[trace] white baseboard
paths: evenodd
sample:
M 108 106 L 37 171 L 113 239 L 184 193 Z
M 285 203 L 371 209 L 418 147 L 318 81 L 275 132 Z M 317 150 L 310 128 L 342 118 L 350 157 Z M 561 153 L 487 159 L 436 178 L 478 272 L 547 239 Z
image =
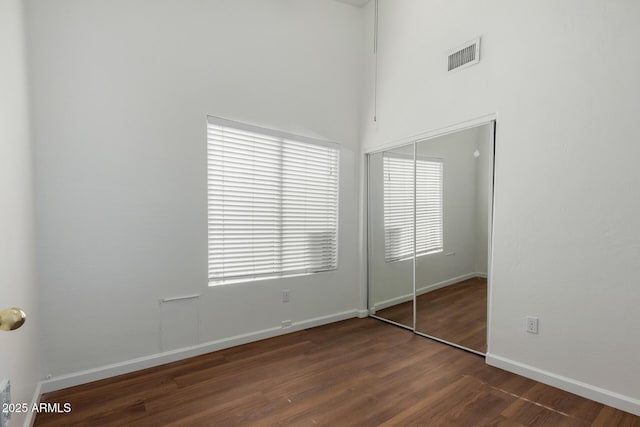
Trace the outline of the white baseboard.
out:
M 486 278 L 488 274 L 480 272 L 473 272 L 458 276 L 433 284 L 422 287 L 416 289 L 416 294 L 420 295 L 466 280 L 476 277 Z M 406 294 L 400 296 L 379 302 L 374 305 L 374 310 L 377 311 L 409 301 L 413 299 L 413 294 Z
M 344 312 L 336 313 L 293 323 L 291 327 L 284 328 L 280 327 L 275 327 L 200 344 L 193 346 L 142 357 L 126 361 L 55 377 L 42 381 L 38 386 L 39 390 L 37 394 L 38 400 L 41 393 L 46 393 L 99 380 L 132 372 L 220 350 L 301 330 L 360 316 L 362 311 L 367 314 L 367 310 L 350 310 Z
M 355 311 L 357 312 L 357 317 L 360 318 L 364 318 L 368 317 L 369 313 L 369 311 L 365 309 Z
M 413 297 L 413 294 L 406 294 L 400 296 L 379 302 L 374 305 L 374 311 L 382 310 L 386 308 L 394 306 L 408 301 L 412 301 Z
M 488 274 L 480 272 L 472 272 L 452 278 L 433 284 L 422 287 L 416 289 L 416 294 L 420 295 L 451 285 L 476 277 L 486 278 Z
M 550 385 L 575 394 L 636 415 L 640 416 L 640 400 L 608 390 L 543 370 L 503 357 L 488 353 L 486 356 L 486 363 L 490 365 L 530 378 L 545 384 Z
M 32 400 L 30 406 L 32 408 L 40 403 L 40 399 L 42 392 L 42 382 L 39 382 L 36 386 Z M 26 427 L 32 427 L 35 421 L 36 416 L 37 412 L 29 410 L 26 415 L 23 426 Z

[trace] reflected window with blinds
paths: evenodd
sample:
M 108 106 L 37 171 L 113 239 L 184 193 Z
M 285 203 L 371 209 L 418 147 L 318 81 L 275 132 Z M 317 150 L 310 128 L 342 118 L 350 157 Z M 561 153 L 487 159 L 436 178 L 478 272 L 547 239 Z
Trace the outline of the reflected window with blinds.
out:
M 334 270 L 337 266 L 338 213 L 338 144 L 302 137 L 209 116 L 207 129 L 208 189 L 208 276 L 210 286 Z
M 383 159 L 384 187 L 384 222 L 385 244 L 385 262 L 393 262 L 409 258 L 413 255 L 414 245 L 414 156 L 395 153 L 385 153 Z M 440 252 L 443 250 L 443 163 L 442 159 L 430 158 L 418 158 L 415 162 L 415 216 L 416 256 Z

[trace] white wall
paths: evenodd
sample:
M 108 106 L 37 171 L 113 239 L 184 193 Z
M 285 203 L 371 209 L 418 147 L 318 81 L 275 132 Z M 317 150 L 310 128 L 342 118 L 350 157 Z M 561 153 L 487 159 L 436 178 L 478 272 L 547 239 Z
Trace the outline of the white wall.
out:
M 43 316 L 48 320 L 44 344 L 53 376 L 159 353 L 159 298 L 200 293 L 198 336 L 202 343 L 279 327 L 284 319 L 298 322 L 339 313 L 354 314 L 360 303 L 357 224 L 360 75 L 362 67 L 362 10 L 332 1 L 300 0 L 221 0 L 204 2 L 195 0 L 58 0 L 29 1 L 30 49 L 35 102 L 33 113 L 36 150 L 38 221 Z M 337 142 L 341 144 L 339 271 L 285 279 L 208 288 L 207 283 L 206 200 L 206 114 Z M 291 303 L 282 304 L 282 289 L 291 289 Z M 59 325 L 72 325 L 72 333 Z
M 17 403 L 30 403 L 41 374 L 39 336 L 37 327 L 39 314 L 37 304 L 35 259 L 33 230 L 34 224 L 31 156 L 28 113 L 28 89 L 26 73 L 23 6 L 21 0 L 3 0 L 0 4 L 0 48 L 2 64 L 0 70 L 0 150 L 0 310 L 15 306 L 23 308 L 27 315 L 27 321 L 20 329 L 10 332 L 0 331 L 0 381 L 10 379 L 12 390 L 12 402 Z M 21 425 L 24 420 L 24 414 L 14 413 L 10 425 Z
M 492 302 L 490 317 L 489 353 L 512 371 L 518 364 L 523 372 L 611 403 L 640 414 L 640 340 L 640 286 L 640 203 L 638 198 L 640 145 L 637 115 L 640 110 L 640 53 L 636 47 L 640 32 L 636 19 L 640 14 L 640 2 L 613 0 L 512 2 L 507 0 L 473 1 L 380 0 L 378 123 L 371 122 L 373 106 L 369 101 L 362 115 L 367 119 L 362 133 L 365 150 L 411 135 L 441 128 L 490 113 L 498 113 L 496 158 Z M 481 64 L 452 74 L 446 72 L 447 51 L 481 34 L 482 38 Z M 541 332 L 536 336 L 524 332 L 526 315 L 539 315 Z
M 198 2 L 194 0 L 129 1 L 29 0 L 29 17 L 37 175 L 38 228 L 44 317 L 62 325 L 74 325 L 74 335 L 50 322 L 44 344 L 55 375 L 158 352 L 158 298 L 200 292 L 200 340 L 207 341 L 276 326 L 285 318 L 299 320 L 350 310 L 363 300 L 357 286 L 359 269 L 352 260 L 358 252 L 357 235 L 358 119 L 362 119 L 364 149 L 496 111 L 498 116 L 490 353 L 502 359 L 595 388 L 622 395 L 615 403 L 640 400 L 640 374 L 634 362 L 640 359 L 639 328 L 640 219 L 637 192 L 640 130 L 634 124 L 640 105 L 640 54 L 635 47 L 640 31 L 635 21 L 640 4 L 626 0 L 511 2 L 504 0 L 487 1 L 381 0 L 379 54 L 378 121 L 373 124 L 372 62 L 359 74 L 361 46 L 371 51 L 371 26 L 361 28 L 360 10 L 332 2 L 300 0 Z M 340 270 L 335 273 L 215 289 L 206 288 L 205 118 L 206 113 L 342 142 Z M 453 74 L 445 73 L 446 52 L 477 35 L 483 35 L 481 64 Z M 25 112 L 10 94 L 10 125 L 24 128 Z M 525 315 L 540 316 L 540 335 L 523 333 Z M 357 106 L 361 76 L 365 76 L 364 109 L 359 115 Z M 292 288 L 292 302 L 284 307 L 279 299 L 282 287 Z M 3 14 L 3 31 L 11 31 L 14 14 Z M 23 178 L 29 168 L 19 161 L 10 163 Z M 26 216 L 17 214 L 11 231 L 19 230 Z M 371 24 L 372 4 L 361 15 Z M 29 194 L 10 189 L 19 198 Z

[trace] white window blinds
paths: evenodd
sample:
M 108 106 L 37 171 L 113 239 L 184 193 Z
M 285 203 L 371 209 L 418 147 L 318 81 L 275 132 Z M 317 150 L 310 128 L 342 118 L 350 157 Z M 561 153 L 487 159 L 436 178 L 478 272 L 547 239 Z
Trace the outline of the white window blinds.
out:
M 412 157 L 402 157 L 385 153 L 383 159 L 384 184 L 383 188 L 385 253 L 385 261 L 390 262 L 399 260 L 412 255 L 413 251 L 414 222 L 413 218 L 414 204 L 414 162 Z
M 438 252 L 443 250 L 443 162 L 439 159 L 433 159 L 425 160 L 418 158 L 416 162 L 416 255 L 420 255 L 428 253 Z
M 331 270 L 337 269 L 338 161 L 338 144 L 326 143 L 208 116 L 208 272 L 210 285 L 214 285 Z
M 390 262 L 408 258 L 413 255 L 414 217 L 414 161 L 412 157 L 388 153 L 383 155 L 384 193 L 385 262 Z M 441 159 L 418 159 L 415 163 L 415 197 L 416 255 L 421 255 L 441 251 L 443 247 L 443 164 Z

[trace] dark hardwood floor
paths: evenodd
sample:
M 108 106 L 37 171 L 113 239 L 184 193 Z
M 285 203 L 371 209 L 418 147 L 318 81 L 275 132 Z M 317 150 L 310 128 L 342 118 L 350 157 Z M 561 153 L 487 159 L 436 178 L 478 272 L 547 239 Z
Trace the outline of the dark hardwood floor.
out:
M 186 360 L 44 395 L 43 402 L 70 402 L 73 409 L 69 414 L 38 414 L 36 426 L 242 426 L 246 425 L 305 426 L 315 425 L 334 426 L 401 426 L 414 425 L 439 426 L 640 426 L 640 418 L 507 372 L 486 365 L 483 358 L 416 335 L 372 318 L 348 320 L 224 350 Z
M 483 278 L 472 278 L 459 283 L 424 294 L 417 297 L 416 330 L 484 353 L 486 352 L 487 305 L 487 280 Z
M 487 280 L 483 278 L 473 278 L 417 296 L 416 304 L 416 330 L 420 332 L 446 340 L 483 353 L 486 352 Z M 378 311 L 376 315 L 402 324 L 411 326 L 413 321 L 413 303 L 409 301 Z

